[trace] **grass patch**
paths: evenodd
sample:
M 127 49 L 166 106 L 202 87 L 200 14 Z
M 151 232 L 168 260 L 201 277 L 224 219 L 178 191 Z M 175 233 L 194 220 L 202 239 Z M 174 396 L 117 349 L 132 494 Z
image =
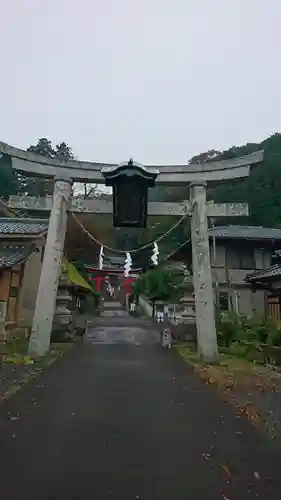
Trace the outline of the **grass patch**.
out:
M 8 342 L 5 346 L 5 352 L 2 352 L 1 359 L 1 371 L 0 378 L 4 383 L 4 387 L 0 385 L 0 400 L 4 400 L 9 398 L 18 392 L 22 387 L 35 378 L 50 365 L 63 356 L 68 354 L 69 352 L 75 344 L 73 343 L 58 343 L 52 344 L 51 348 L 48 354 L 42 358 L 35 360 L 25 354 L 27 351 L 28 342 L 16 344 Z
M 204 363 L 197 352 L 193 350 L 189 347 L 184 345 L 179 345 L 175 347 L 179 353 L 185 360 L 189 364 L 195 367 L 205 369 L 205 368 L 217 370 L 229 373 L 250 374 L 254 375 L 267 376 L 270 380 L 279 381 L 281 385 L 281 373 L 277 370 L 272 370 L 261 364 L 247 360 L 241 355 L 235 351 L 230 349 L 229 353 L 227 349 L 223 349 L 219 356 L 219 360 L 215 363 L 211 365 Z
M 189 364 L 200 377 L 204 381 L 209 384 L 214 384 L 219 387 L 223 391 L 228 391 L 235 383 L 233 376 L 235 371 L 245 371 L 245 360 L 238 359 L 222 354 L 217 363 L 208 365 L 203 363 L 198 353 L 195 352 L 188 347 L 178 346 L 176 348 L 185 361 Z
M 0 344 L 0 356 L 11 355 L 15 354 L 15 353 L 24 355 L 27 353 L 28 347 L 28 339 L 26 339 L 18 337 L 19 338 L 14 338 L 10 339 L 6 342 Z

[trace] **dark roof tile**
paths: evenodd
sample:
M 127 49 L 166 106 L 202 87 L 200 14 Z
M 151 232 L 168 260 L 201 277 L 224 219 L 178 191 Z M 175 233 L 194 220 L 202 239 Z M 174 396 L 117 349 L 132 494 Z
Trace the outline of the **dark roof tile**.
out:
M 245 279 L 248 282 L 254 282 L 263 280 L 263 281 L 271 278 L 280 277 L 281 275 L 281 264 L 275 264 L 269 267 L 269 268 L 257 271 L 253 273 L 247 275 Z
M 48 219 L 14 218 L 7 217 L 9 218 L 0 218 L 0 236 L 7 235 L 15 235 L 20 234 L 27 235 L 36 235 L 44 233 L 48 230 Z
M 30 255 L 34 252 L 35 248 L 33 244 L 21 244 L 17 243 L 13 244 L 0 244 L 0 269 L 8 268 L 25 261 Z
M 247 226 L 231 225 L 229 226 L 216 226 L 208 230 L 209 236 L 214 236 L 218 238 L 231 239 L 271 240 L 281 240 L 281 229 L 260 227 L 261 226 Z

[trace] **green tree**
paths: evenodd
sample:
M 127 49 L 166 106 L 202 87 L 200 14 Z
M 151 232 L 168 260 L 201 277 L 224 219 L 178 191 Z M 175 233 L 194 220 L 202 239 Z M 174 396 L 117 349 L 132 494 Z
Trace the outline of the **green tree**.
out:
M 183 273 L 176 270 L 159 267 L 151 269 L 141 275 L 134 285 L 134 294 L 138 296 L 142 294 L 147 296 L 152 303 L 158 300 L 166 301 L 171 300 L 178 300 L 182 295 L 184 290 Z
M 7 201 L 9 195 L 18 194 L 21 190 L 21 185 L 20 178 L 17 174 L 12 168 L 11 160 L 9 156 L 5 155 L 0 155 L 0 197 Z
M 192 163 L 200 164 L 211 161 L 217 158 L 218 156 L 221 152 L 217 150 L 211 149 L 206 152 L 196 155 L 189 160 L 189 164 L 194 164 Z
M 69 159 L 74 159 L 72 148 L 64 142 L 57 144 L 55 150 L 52 146 L 51 141 L 46 138 L 39 138 L 37 144 L 29 146 L 30 147 L 26 150 L 48 158 L 57 158 L 62 160 Z M 42 196 L 51 195 L 53 191 L 53 184 L 52 180 L 46 179 L 39 177 L 30 177 L 26 179 L 26 187 L 25 192 L 30 196 Z
M 220 151 L 212 149 L 195 156 L 189 160 L 189 164 L 209 162 L 209 161 L 230 159 L 249 154 L 264 148 L 264 159 L 262 163 L 252 167 L 249 177 L 245 179 L 230 181 L 215 187 L 208 187 L 208 198 L 218 203 L 228 202 L 249 203 L 249 217 L 227 218 L 216 219 L 216 224 L 230 224 L 261 225 L 267 227 L 281 227 L 281 133 L 276 133 L 259 143 L 247 143 L 241 146 L 233 146 L 226 150 Z M 173 201 L 180 201 L 188 197 L 187 188 L 161 186 L 149 192 L 150 200 Z M 163 217 L 159 219 L 150 218 L 148 228 L 140 237 L 141 243 L 152 240 L 167 230 L 170 225 L 174 222 L 172 217 Z M 172 246 L 177 247 L 188 237 L 186 227 L 179 227 L 163 240 L 160 246 L 160 257 L 169 252 Z
M 260 165 L 252 167 L 249 177 L 240 181 L 228 182 L 214 189 L 211 196 L 216 202 L 240 202 L 249 204 L 249 217 L 237 220 L 224 220 L 223 224 L 227 223 L 255 225 L 261 225 L 267 227 L 281 227 L 281 134 L 277 132 L 260 143 L 247 143 L 246 145 L 238 147 L 234 146 L 218 155 L 218 160 L 236 157 L 251 153 L 260 149 L 264 149 L 264 160 Z M 223 221 L 216 221 L 219 223 Z
M 28 151 L 47 157 L 52 158 L 56 155 L 51 143 L 47 138 L 39 138 L 37 143 L 36 145 L 32 145 L 27 148 L 27 152 Z
M 75 158 L 71 147 L 64 142 L 60 143 L 61 144 L 56 145 L 56 148 L 54 152 L 54 156 L 59 159 L 62 160 L 73 159 Z

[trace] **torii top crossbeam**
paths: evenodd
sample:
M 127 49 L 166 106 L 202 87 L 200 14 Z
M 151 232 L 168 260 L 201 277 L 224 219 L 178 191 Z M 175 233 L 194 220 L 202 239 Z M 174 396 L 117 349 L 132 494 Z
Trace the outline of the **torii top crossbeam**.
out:
M 49 158 L 19 149 L 2 142 L 0 142 L 0 154 L 8 155 L 11 159 L 12 167 L 15 170 L 30 176 L 40 176 L 46 178 L 52 178 L 56 176 L 60 176 L 70 178 L 74 181 L 81 182 L 97 183 L 104 184 L 104 178 L 101 173 L 101 169 L 105 167 L 115 167 L 116 165 L 105 163 L 88 162 L 72 160 L 65 160 L 61 161 L 57 159 Z M 250 167 L 254 164 L 260 163 L 263 159 L 263 149 L 254 153 L 230 160 L 212 161 L 202 164 L 145 166 L 146 170 L 158 170 L 159 174 L 156 180 L 156 184 L 167 184 L 172 185 L 189 183 L 197 180 L 209 182 L 217 182 L 246 177 L 249 175 Z

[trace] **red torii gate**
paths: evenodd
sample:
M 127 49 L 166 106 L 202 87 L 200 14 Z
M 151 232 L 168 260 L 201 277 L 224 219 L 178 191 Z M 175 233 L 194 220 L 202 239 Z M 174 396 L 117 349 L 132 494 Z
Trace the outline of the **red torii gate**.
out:
M 131 275 L 127 277 L 124 276 L 124 269 L 118 270 L 112 268 L 106 269 L 99 269 L 91 266 L 87 266 L 86 268 L 88 272 L 88 280 L 96 282 L 96 292 L 100 294 L 101 288 L 101 284 L 106 281 L 107 277 L 113 276 L 119 278 L 119 282 L 121 281 L 124 289 L 125 295 L 130 295 L 132 292 L 132 287 L 133 283 L 137 280 L 138 276 L 140 270 L 139 269 L 131 271 Z

